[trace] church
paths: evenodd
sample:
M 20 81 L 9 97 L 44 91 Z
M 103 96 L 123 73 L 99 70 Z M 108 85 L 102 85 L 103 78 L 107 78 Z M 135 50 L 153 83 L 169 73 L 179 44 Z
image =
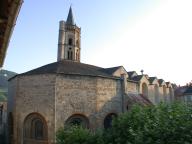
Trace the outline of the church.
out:
M 134 71 L 127 71 L 123 66 L 119 66 L 108 68 L 104 68 L 88 64 L 81 63 L 81 29 L 76 25 L 74 21 L 72 9 L 70 7 L 67 19 L 66 21 L 60 21 L 59 29 L 58 48 L 58 54 L 57 61 L 15 76 L 9 80 L 8 107 L 8 127 L 9 143 L 18 144 L 56 144 L 56 133 L 59 128 L 72 125 L 77 124 L 89 129 L 95 130 L 99 128 L 109 128 L 111 125 L 112 118 L 129 110 L 133 104 L 137 103 L 141 105 L 154 105 L 162 101 L 165 102 L 169 102 L 173 100 L 174 96 L 172 84 L 156 77 L 151 77 L 144 74 L 139 75 Z

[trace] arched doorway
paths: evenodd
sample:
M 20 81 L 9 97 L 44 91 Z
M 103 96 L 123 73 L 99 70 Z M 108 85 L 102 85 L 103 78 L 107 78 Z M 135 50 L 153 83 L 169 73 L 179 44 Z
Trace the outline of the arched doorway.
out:
M 75 114 L 71 116 L 70 116 L 65 123 L 65 124 L 67 127 L 76 126 L 74 125 L 79 126 L 80 126 L 84 128 L 89 128 L 89 121 L 87 117 L 83 115 L 79 114 Z
M 159 102 L 159 92 L 158 85 L 156 83 L 154 88 L 155 90 L 155 103 L 158 104 Z
M 143 83 L 142 86 L 142 92 L 143 96 L 148 97 L 148 88 L 146 83 Z
M 33 143 L 38 144 L 47 144 L 48 142 L 48 137 L 47 124 L 44 118 L 40 114 L 36 113 L 31 113 L 33 114 L 30 114 L 25 118 L 24 123 L 24 130 L 23 134 L 24 140 L 24 144 L 29 144 Z
M 104 127 L 105 129 L 113 127 L 112 126 L 112 122 L 113 118 L 117 117 L 117 114 L 113 113 L 111 113 L 107 115 L 104 120 Z

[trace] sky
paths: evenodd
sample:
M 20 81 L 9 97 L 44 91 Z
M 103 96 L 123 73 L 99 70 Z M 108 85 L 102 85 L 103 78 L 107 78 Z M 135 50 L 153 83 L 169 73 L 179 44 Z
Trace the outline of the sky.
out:
M 66 20 L 70 5 L 72 6 L 75 22 L 77 26 L 81 27 L 81 62 L 106 68 L 118 66 L 122 66 L 128 71 L 136 71 L 139 75 L 142 68 L 148 76 L 155 76 L 179 85 L 184 85 L 192 80 L 191 54 L 192 42 L 192 0 L 104 0 L 58 0 L 54 1 L 40 0 L 25 0 L 20 11 L 9 45 L 3 69 L 11 70 L 18 73 L 22 73 L 30 70 L 56 61 L 57 59 L 57 52 L 59 21 Z

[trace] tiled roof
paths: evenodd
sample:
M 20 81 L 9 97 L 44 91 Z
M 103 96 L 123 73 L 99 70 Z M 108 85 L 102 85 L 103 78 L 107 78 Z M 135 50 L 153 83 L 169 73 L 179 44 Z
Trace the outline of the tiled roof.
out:
M 95 66 L 81 63 L 67 60 L 63 60 L 63 61 L 56 62 L 49 64 L 43 66 L 32 70 L 21 74 L 19 75 L 33 75 L 38 74 L 53 73 L 62 74 L 79 75 L 96 76 L 98 76 L 114 78 L 111 74 L 107 72 L 110 69 L 106 69 L 99 67 Z
M 130 102 L 128 103 L 135 104 L 138 103 L 136 104 L 147 105 L 152 105 L 152 102 L 146 97 L 141 94 L 129 94 L 126 96 L 130 99 L 128 101 Z
M 144 75 L 138 75 L 132 78 L 130 78 L 131 80 L 136 81 L 140 81 Z
M 148 79 L 151 85 L 153 82 L 156 78 L 157 77 L 155 77 L 149 77 L 149 79 Z
M 137 72 L 133 71 L 130 71 L 128 72 L 127 72 L 129 77 L 132 77 L 133 74 Z
M 116 66 L 118 67 L 105 68 L 104 71 L 109 74 L 111 75 L 122 66 Z
M 184 93 L 185 94 L 192 94 L 192 86 L 188 86 Z
M 176 88 L 174 94 L 175 92 L 175 96 L 182 96 L 185 92 L 187 90 L 187 86 L 184 86 Z
M 70 7 L 67 19 L 66 23 L 70 25 L 75 25 L 75 24 L 73 16 L 72 8 Z
M 163 79 L 158 79 L 159 85 L 162 85 L 164 81 Z

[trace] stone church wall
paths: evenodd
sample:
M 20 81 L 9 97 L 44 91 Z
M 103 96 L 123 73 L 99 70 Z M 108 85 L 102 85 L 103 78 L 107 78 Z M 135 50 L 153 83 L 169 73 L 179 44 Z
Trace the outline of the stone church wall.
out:
M 136 83 L 131 82 L 127 82 L 127 93 L 129 93 L 138 94 L 138 84 Z
M 103 125 L 104 119 L 108 114 L 113 113 L 118 115 L 118 114 L 122 112 L 122 97 L 123 93 L 122 92 L 122 88 L 121 81 L 116 79 L 108 79 L 98 78 L 97 81 L 97 116 L 96 114 L 97 118 L 97 126 L 103 128 Z
M 164 98 L 165 98 L 163 91 L 163 86 L 160 86 L 159 89 L 159 98 L 160 102 L 164 102 Z
M 56 129 L 63 127 L 68 118 L 73 115 L 78 114 L 82 115 L 88 118 L 89 122 L 89 126 L 91 129 L 95 129 L 101 127 L 103 127 L 103 121 L 106 115 L 110 113 L 119 113 L 121 110 L 121 91 L 120 82 L 117 80 L 95 77 L 86 76 L 62 75 L 64 76 L 60 75 L 57 77 L 56 88 Z
M 54 142 L 55 136 L 54 138 L 55 128 L 54 130 L 55 115 L 54 111 L 55 107 L 55 101 L 54 103 L 55 97 L 54 98 L 55 92 L 55 75 L 44 74 L 44 75 L 23 76 L 19 76 L 19 78 L 17 82 L 13 81 L 16 79 L 11 80 L 10 84 L 12 88 L 13 87 L 16 86 L 14 92 L 13 90 L 11 95 L 10 93 L 11 98 L 13 95 L 13 98 L 15 93 L 16 95 L 14 101 L 15 101 L 14 108 L 15 106 L 15 111 L 13 112 L 14 118 L 14 123 L 13 121 L 14 127 L 14 136 L 13 140 L 15 144 L 21 144 L 23 139 L 23 127 L 24 121 L 27 116 L 32 113 L 37 113 L 43 116 L 45 119 L 47 123 L 48 129 L 48 133 L 49 143 Z
M 155 100 L 155 85 L 148 85 L 148 97 L 150 101 L 154 104 L 156 103 Z

